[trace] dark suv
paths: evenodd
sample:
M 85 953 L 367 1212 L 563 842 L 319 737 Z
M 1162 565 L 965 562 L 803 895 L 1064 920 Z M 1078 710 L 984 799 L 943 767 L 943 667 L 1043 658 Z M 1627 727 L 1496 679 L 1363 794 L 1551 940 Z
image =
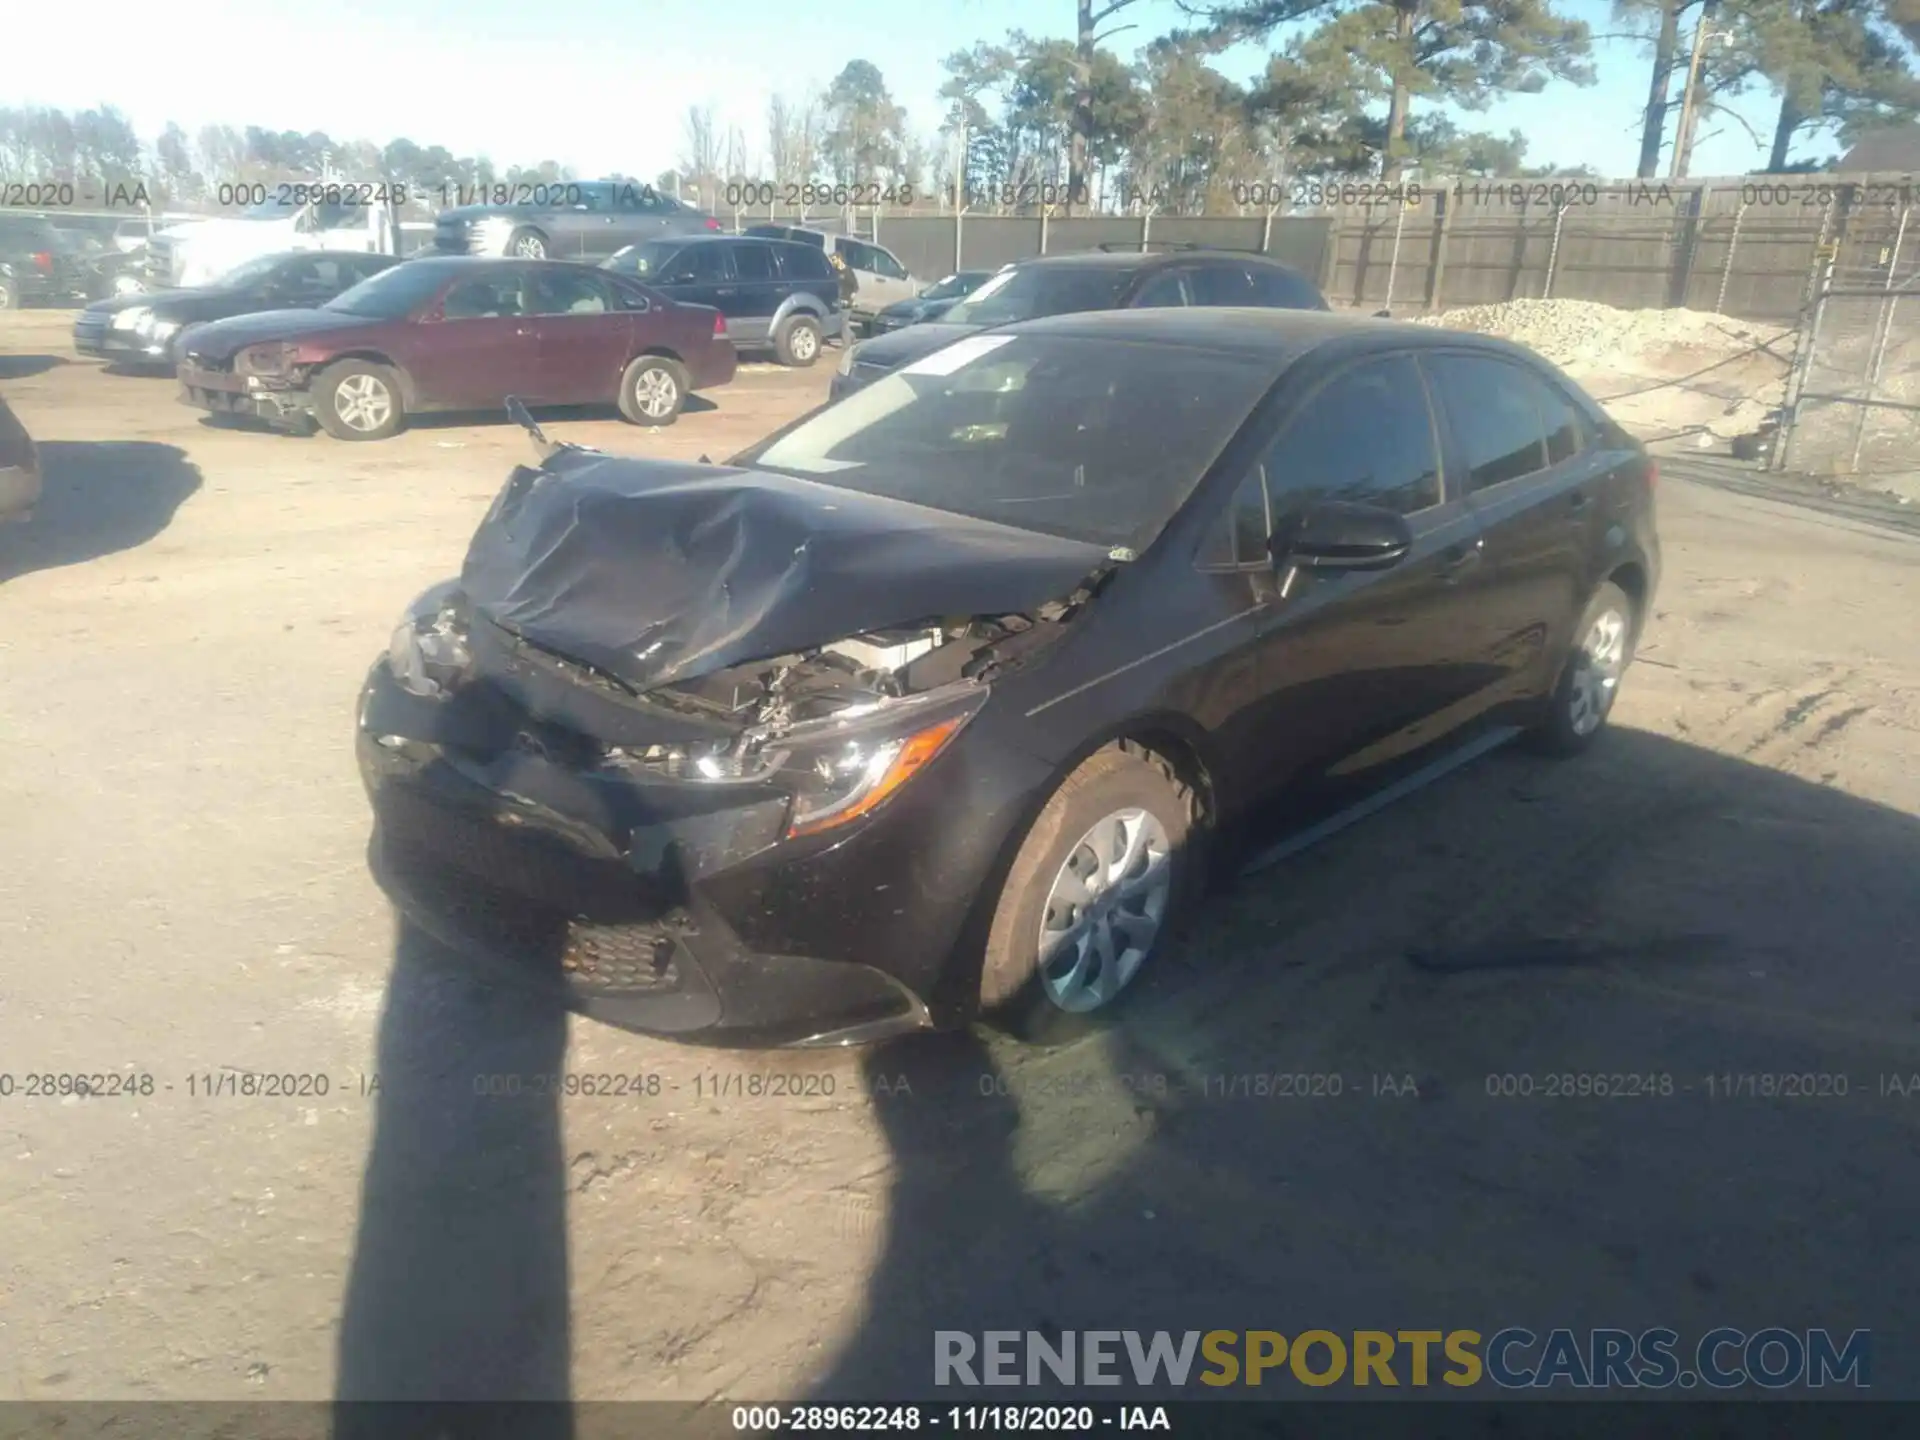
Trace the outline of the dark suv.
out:
M 937 323 L 922 323 L 851 346 L 843 355 L 830 394 L 836 400 L 887 373 L 980 329 L 1058 314 L 1115 309 L 1198 306 L 1271 308 L 1326 311 L 1329 307 L 1315 284 L 1295 269 L 1257 254 L 1183 248 L 1154 252 L 1105 250 L 1038 257 L 1011 263 L 946 312 Z
M 839 278 L 823 251 L 806 244 L 744 236 L 726 235 L 655 240 L 625 249 L 604 263 L 606 268 L 635 277 L 678 301 L 712 307 L 724 313 L 736 350 L 771 348 L 782 365 L 809 366 L 818 358 L 823 341 L 840 336 L 844 323 Z
M 0 310 L 36 303 L 61 303 L 78 297 L 86 290 L 79 259 L 72 242 L 60 235 L 48 219 L 37 214 L 0 213 Z

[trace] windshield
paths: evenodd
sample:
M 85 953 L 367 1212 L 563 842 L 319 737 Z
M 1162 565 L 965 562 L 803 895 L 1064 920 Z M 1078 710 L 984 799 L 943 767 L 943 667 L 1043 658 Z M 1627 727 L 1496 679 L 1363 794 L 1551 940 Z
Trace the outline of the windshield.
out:
M 741 455 L 733 462 L 1066 538 L 1139 550 L 1156 537 L 1265 393 L 1274 369 L 1246 358 L 1137 342 L 1003 334 L 970 336 L 906 366 Z
M 1113 308 L 1129 273 L 1118 267 L 1085 268 L 1035 265 L 1004 270 L 980 286 L 969 298 L 949 310 L 944 318 L 947 323 L 997 325 L 1056 314 Z
M 921 293 L 919 298 L 925 300 L 948 299 L 965 295 L 977 281 L 965 275 L 952 274 L 937 282 Z
M 441 268 L 402 262 L 347 289 L 320 308 L 372 318 L 393 320 L 404 318 L 435 295 L 449 275 Z
M 662 266 L 683 247 L 673 242 L 646 242 L 624 248 L 603 263 L 603 267 L 625 274 L 644 276 L 657 276 Z
M 212 281 L 213 288 L 242 288 L 257 284 L 271 276 L 284 261 L 284 256 L 256 257 Z
M 304 207 L 305 202 L 293 203 L 289 195 L 275 199 L 271 199 L 250 206 L 242 212 L 239 218 L 259 220 L 283 220 L 297 215 Z

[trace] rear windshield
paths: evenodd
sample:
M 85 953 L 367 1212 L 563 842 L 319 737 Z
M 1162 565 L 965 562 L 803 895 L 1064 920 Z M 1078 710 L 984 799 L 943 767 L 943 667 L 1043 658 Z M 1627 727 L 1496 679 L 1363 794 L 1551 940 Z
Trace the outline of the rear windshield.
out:
M 983 284 L 966 299 L 946 313 L 945 320 L 950 323 L 997 325 L 1056 314 L 1114 308 L 1131 272 L 1120 266 L 1076 267 L 1033 265 L 1006 269 Z
M 741 455 L 733 462 L 1044 533 L 1138 551 L 1158 535 L 1266 392 L 1274 370 L 1246 358 L 1158 344 L 988 333 L 968 337 L 904 367 Z
M 401 262 L 351 287 L 320 308 L 378 319 L 402 319 L 430 300 L 450 277 L 447 271 L 437 266 Z

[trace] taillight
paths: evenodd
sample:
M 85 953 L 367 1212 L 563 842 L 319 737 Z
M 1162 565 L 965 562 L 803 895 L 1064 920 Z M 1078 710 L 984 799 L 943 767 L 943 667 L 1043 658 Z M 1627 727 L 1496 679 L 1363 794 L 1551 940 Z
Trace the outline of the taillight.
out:
M 728 334 L 725 318 L 723 314 L 716 312 L 714 320 L 713 333 L 714 338 L 727 338 Z
M 53 270 L 53 256 L 50 251 L 33 252 L 30 258 L 41 273 L 50 275 Z
M 707 217 L 704 222 L 706 230 L 715 231 L 719 231 L 722 227 L 719 221 L 713 217 Z

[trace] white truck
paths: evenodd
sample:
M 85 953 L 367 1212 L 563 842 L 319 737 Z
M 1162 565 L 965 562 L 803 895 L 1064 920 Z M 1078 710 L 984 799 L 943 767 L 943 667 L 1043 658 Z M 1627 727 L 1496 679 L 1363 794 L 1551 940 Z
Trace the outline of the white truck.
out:
M 273 197 L 234 216 L 191 220 L 156 231 L 148 247 L 150 272 L 153 284 L 164 287 L 204 285 L 253 258 L 305 248 L 399 254 L 399 230 L 391 207 L 380 197 L 360 204 L 334 199 L 282 203 Z

